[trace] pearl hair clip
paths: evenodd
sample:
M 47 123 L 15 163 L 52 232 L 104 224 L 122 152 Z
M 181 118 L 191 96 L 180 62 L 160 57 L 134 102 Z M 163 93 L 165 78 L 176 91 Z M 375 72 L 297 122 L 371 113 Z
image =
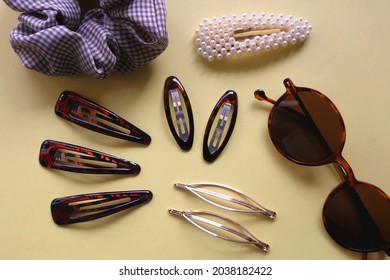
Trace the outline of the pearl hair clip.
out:
M 304 41 L 309 37 L 312 27 L 307 20 L 300 17 L 296 18 L 289 16 L 262 13 L 253 13 L 249 15 L 243 14 L 240 16 L 234 15 L 231 17 L 224 16 L 220 19 L 215 17 L 211 19 L 205 18 L 196 30 L 196 41 L 198 53 L 211 62 L 216 59 L 221 60 L 225 57 L 229 59 L 234 55 L 239 56 L 246 54 L 266 52 L 281 47 L 285 47 L 296 44 L 299 41 Z
M 176 183 L 175 186 L 179 188 L 187 190 L 201 199 L 213 205 L 221 208 L 227 210 L 244 213 L 259 213 L 264 215 L 272 219 L 276 218 L 276 213 L 268 209 L 261 205 L 253 199 L 239 190 L 232 187 L 220 184 L 210 183 L 196 183 L 188 184 Z M 240 196 L 240 199 L 230 196 L 224 193 L 217 192 L 209 189 L 212 188 L 218 188 L 222 190 L 226 190 L 231 193 Z M 231 203 L 236 206 L 233 207 L 227 206 L 213 200 L 216 199 Z

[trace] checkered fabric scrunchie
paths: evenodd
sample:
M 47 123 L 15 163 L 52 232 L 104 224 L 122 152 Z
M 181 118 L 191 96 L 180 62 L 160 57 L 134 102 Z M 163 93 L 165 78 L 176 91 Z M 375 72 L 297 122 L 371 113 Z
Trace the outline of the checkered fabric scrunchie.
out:
M 165 50 L 168 44 L 168 37 L 166 27 L 166 9 L 164 0 L 99 0 L 100 8 L 89 10 L 82 18 L 79 0 L 3 0 L 9 7 L 21 13 L 19 17 L 20 22 L 12 31 L 10 37 L 11 45 L 26 67 L 52 76 L 64 76 L 86 74 L 100 79 L 107 78 L 112 71 L 127 72 L 133 71 L 155 58 Z

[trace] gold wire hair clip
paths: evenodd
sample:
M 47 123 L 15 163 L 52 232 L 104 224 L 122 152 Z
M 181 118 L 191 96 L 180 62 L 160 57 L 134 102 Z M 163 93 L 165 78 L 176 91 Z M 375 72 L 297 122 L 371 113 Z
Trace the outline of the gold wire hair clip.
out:
M 180 216 L 184 218 L 196 227 L 213 236 L 227 241 L 244 244 L 252 244 L 256 246 L 263 251 L 267 252 L 269 249 L 269 245 L 261 241 L 245 228 L 243 226 L 229 218 L 216 213 L 211 212 L 207 211 L 189 210 L 181 211 L 173 209 L 169 209 L 168 213 Z M 224 221 L 227 224 L 222 224 L 217 221 L 205 218 L 202 216 L 207 216 Z M 212 230 L 214 229 L 223 233 L 218 233 Z
M 225 57 L 229 59 L 234 55 L 239 56 L 246 54 L 266 52 L 281 47 L 285 47 L 296 44 L 299 41 L 304 41 L 309 37 L 312 27 L 307 20 L 300 17 L 296 18 L 289 16 L 262 13 L 253 13 L 248 15 L 243 13 L 241 16 L 233 15 L 232 17 L 222 16 L 221 20 L 216 17 L 211 19 L 205 18 L 196 31 L 197 39 L 196 37 L 197 50 L 200 55 L 211 62 L 216 59 L 221 60 Z
M 244 213 L 257 213 L 262 214 L 268 217 L 268 218 L 275 219 L 277 214 L 273 211 L 266 208 L 250 197 L 239 190 L 226 185 L 211 183 L 194 183 L 188 184 L 176 183 L 175 186 L 179 188 L 187 190 L 201 199 L 217 207 L 227 210 Z M 241 198 L 235 198 L 224 193 L 217 192 L 209 189 L 212 188 L 218 188 L 222 190 L 227 190 L 227 191 L 239 196 Z M 235 207 L 224 205 L 225 202 L 231 203 Z M 222 200 L 222 204 L 218 202 Z

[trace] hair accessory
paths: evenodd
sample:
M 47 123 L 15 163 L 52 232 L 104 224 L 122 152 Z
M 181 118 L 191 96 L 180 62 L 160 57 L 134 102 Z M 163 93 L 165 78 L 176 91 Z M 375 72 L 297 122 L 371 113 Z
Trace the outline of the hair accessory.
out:
M 254 235 L 241 225 L 233 220 L 229 218 L 213 212 L 206 211 L 190 210 L 180 211 L 172 209 L 169 209 L 168 212 L 176 215 L 181 216 L 198 228 L 211 235 L 218 238 L 228 241 L 237 243 L 248 244 L 252 244 L 256 246 L 265 252 L 269 250 L 269 245 L 257 239 Z M 210 216 L 213 218 L 221 219 L 229 225 L 219 223 L 219 222 L 202 217 L 205 216 Z M 225 231 L 229 235 L 222 235 L 212 231 L 211 227 L 217 228 L 218 232 Z
M 139 165 L 133 162 L 129 161 L 107 154 L 98 151 L 83 147 L 61 142 L 50 140 L 45 140 L 41 145 L 39 157 L 39 161 L 42 166 L 55 169 L 79 173 L 98 174 L 139 174 L 141 169 Z
M 166 79 L 164 89 L 164 107 L 166 116 L 170 130 L 175 139 L 177 143 L 183 150 L 187 150 L 191 149 L 193 143 L 194 133 L 194 126 L 193 115 L 191 106 L 190 101 L 184 87 L 178 79 L 177 77 L 171 76 Z
M 3 0 L 7 5 L 14 10 L 21 12 L 19 16 L 20 23 L 12 30 L 10 37 L 11 45 L 26 67 L 50 75 L 75 75 L 86 74 L 100 79 L 107 78 L 113 71 L 124 72 L 129 72 L 137 69 L 155 58 L 165 50 L 168 45 L 168 36 L 166 28 L 166 9 L 164 0 L 99 0 L 100 7 L 87 11 L 83 17 L 78 0 L 44 0 L 36 1 L 14 0 Z
M 152 138 L 146 133 L 129 122 L 108 109 L 75 93 L 69 91 L 65 91 L 61 93 L 55 106 L 55 113 L 59 116 L 76 124 L 99 133 L 118 138 L 146 145 L 150 144 Z
M 135 191 L 125 191 L 109 192 L 85 194 L 63 197 L 54 199 L 51 204 L 51 211 L 53 220 L 56 224 L 61 225 L 83 222 L 108 216 L 135 206 L 147 202 L 151 200 L 153 196 L 152 192 L 145 190 L 137 190 Z
M 234 15 L 232 17 L 222 16 L 221 20 L 216 17 L 211 19 L 205 18 L 196 31 L 196 43 L 198 46 L 197 52 L 211 62 L 217 59 L 230 58 L 234 55 L 241 56 L 244 54 L 259 53 L 282 47 L 286 47 L 290 44 L 294 45 L 299 41 L 303 41 L 309 37 L 312 28 L 308 21 L 301 18 L 295 18 L 291 16 L 278 15 L 262 13 L 253 13 L 248 15 L 244 14 L 240 16 Z
M 206 161 L 211 162 L 215 160 L 220 154 L 223 150 L 227 144 L 230 138 L 234 128 L 237 116 L 238 110 L 238 99 L 237 95 L 233 90 L 229 90 L 222 96 L 215 106 L 210 116 L 206 127 L 203 144 L 203 156 Z M 213 127 L 215 130 L 211 131 Z M 209 137 L 211 132 L 211 138 Z M 227 126 L 229 128 L 226 130 Z
M 213 205 L 227 210 L 244 213 L 259 213 L 264 215 L 272 219 L 276 218 L 276 213 L 264 207 L 257 202 L 256 201 L 240 191 L 232 187 L 220 184 L 210 183 L 194 183 L 188 184 L 176 183 L 175 186 L 179 188 L 185 189 L 189 191 L 198 197 L 207 202 Z M 217 192 L 207 189 L 208 187 L 215 188 L 219 188 L 223 190 L 227 190 L 236 194 L 240 196 L 246 200 L 244 200 L 235 198 L 225 194 Z M 223 205 L 212 200 L 209 198 L 216 198 L 226 202 L 226 201 L 234 204 L 241 208 L 234 207 L 234 208 Z

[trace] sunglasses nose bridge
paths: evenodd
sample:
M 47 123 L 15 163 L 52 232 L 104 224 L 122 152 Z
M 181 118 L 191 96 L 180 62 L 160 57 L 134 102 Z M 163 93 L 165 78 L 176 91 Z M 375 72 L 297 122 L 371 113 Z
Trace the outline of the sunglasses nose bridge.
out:
M 347 161 L 341 156 L 343 155 L 339 155 L 335 160 L 336 164 L 341 168 L 341 171 L 338 167 L 337 169 L 340 174 L 340 176 L 346 180 L 350 185 L 354 185 L 355 184 L 357 180 L 356 179 L 353 171 L 351 167 Z

